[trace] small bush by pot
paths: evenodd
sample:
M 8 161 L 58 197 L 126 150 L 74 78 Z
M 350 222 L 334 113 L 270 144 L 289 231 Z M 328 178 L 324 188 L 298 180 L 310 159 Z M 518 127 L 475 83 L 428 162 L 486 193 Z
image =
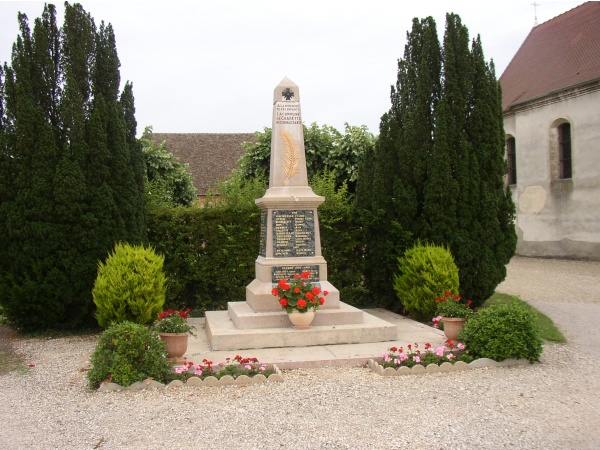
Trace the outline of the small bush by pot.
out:
M 458 269 L 448 248 L 429 244 L 418 244 L 407 251 L 398 261 L 399 274 L 394 278 L 394 288 L 403 309 L 410 315 L 420 320 L 429 320 L 436 312 L 437 305 L 435 299 L 442 296 L 448 291 L 453 295 L 458 295 L 459 283 Z
M 166 278 L 163 272 L 164 257 L 157 255 L 151 247 L 137 246 L 126 244 L 117 244 L 112 254 L 110 254 L 105 263 L 100 262 L 96 281 L 92 292 L 94 302 L 97 308 L 96 315 L 99 325 L 105 328 L 116 323 L 127 321 L 143 324 L 151 324 L 162 310 L 166 295 Z
M 142 381 L 150 377 L 160 382 L 164 381 L 169 377 L 172 367 L 167 361 L 165 344 L 159 338 L 157 332 L 142 325 L 126 321 L 113 325 L 103 332 L 100 337 L 91 358 L 92 369 L 87 373 L 88 381 L 91 388 L 95 389 L 99 387 L 102 382 L 113 382 L 123 386 L 128 386 L 138 381 Z
M 477 358 L 488 358 L 498 361 L 510 358 L 521 359 L 527 359 L 531 362 L 538 361 L 542 351 L 542 343 L 537 327 L 535 314 L 519 305 L 510 304 L 499 304 L 480 310 L 469 319 L 460 334 L 461 341 L 468 347 L 471 354 Z

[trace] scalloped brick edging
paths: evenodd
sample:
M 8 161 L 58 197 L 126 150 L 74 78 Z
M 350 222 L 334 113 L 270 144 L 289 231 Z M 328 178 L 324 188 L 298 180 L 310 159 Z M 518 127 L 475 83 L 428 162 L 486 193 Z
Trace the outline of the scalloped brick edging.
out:
M 430 364 L 426 367 L 422 365 L 416 365 L 411 368 L 405 366 L 395 369 L 390 367 L 385 368 L 373 359 L 369 359 L 367 365 L 376 373 L 383 376 L 394 376 L 427 373 L 450 372 L 474 369 L 488 367 L 492 368 L 497 367 L 524 366 L 530 364 L 528 359 L 507 359 L 500 362 L 487 358 L 481 358 L 468 363 L 462 361 L 458 361 L 453 364 L 449 362 L 445 362 L 440 365 L 434 364 Z
M 126 388 L 115 383 L 107 383 L 99 385 L 98 392 L 121 391 L 135 391 L 155 389 L 168 389 L 186 386 L 197 387 L 215 387 L 235 385 L 247 385 L 258 384 L 268 382 L 283 382 L 283 376 L 279 368 L 275 365 L 272 365 L 274 373 L 266 377 L 262 374 L 258 374 L 252 377 L 246 375 L 242 375 L 236 378 L 229 375 L 224 376 L 219 379 L 212 376 L 202 379 L 198 377 L 190 377 L 185 383 L 180 380 L 175 380 L 166 385 L 150 379 L 134 383 Z

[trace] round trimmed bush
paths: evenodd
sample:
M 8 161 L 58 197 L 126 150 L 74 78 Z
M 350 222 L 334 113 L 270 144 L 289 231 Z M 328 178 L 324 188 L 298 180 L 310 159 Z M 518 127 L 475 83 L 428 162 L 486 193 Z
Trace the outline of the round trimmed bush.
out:
M 127 244 L 117 244 L 112 254 L 110 254 L 105 263 L 100 262 L 97 277 L 92 292 L 94 302 L 97 308 L 96 318 L 100 326 L 107 327 L 115 323 L 127 321 L 143 324 L 148 324 L 154 321 L 163 308 L 166 296 L 166 278 L 163 272 L 164 257 L 156 254 L 152 247 L 134 246 Z
M 436 306 L 435 297 L 443 297 L 445 292 L 449 291 L 454 295 L 458 295 L 459 285 L 458 268 L 451 253 L 447 247 L 419 243 L 407 251 L 398 261 L 399 274 L 394 279 L 394 287 L 401 305 L 400 309 L 419 320 L 429 320 L 436 314 Z
M 538 361 L 542 351 L 542 340 L 539 335 L 535 314 L 530 310 L 520 305 L 508 304 L 498 304 L 480 310 L 467 321 L 459 337 L 467 347 L 472 355 L 477 358 L 488 358 L 499 361 L 509 358 L 520 359 L 527 359 L 531 362 Z
M 143 381 L 150 377 L 159 382 L 165 382 L 173 369 L 166 359 L 166 350 L 164 342 L 159 338 L 157 332 L 142 325 L 126 321 L 113 325 L 103 332 L 91 357 L 92 368 L 87 374 L 88 381 L 91 388 L 97 389 L 103 381 L 113 382 L 126 387 L 138 381 Z

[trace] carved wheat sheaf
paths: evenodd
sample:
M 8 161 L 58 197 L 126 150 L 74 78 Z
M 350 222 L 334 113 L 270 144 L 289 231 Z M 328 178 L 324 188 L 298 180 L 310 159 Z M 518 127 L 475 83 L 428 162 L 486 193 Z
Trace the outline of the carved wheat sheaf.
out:
M 280 135 L 285 147 L 284 162 L 283 168 L 286 178 L 283 183 L 284 185 L 288 184 L 290 178 L 299 172 L 300 157 L 296 143 L 293 137 L 289 132 L 282 130 L 280 133 Z

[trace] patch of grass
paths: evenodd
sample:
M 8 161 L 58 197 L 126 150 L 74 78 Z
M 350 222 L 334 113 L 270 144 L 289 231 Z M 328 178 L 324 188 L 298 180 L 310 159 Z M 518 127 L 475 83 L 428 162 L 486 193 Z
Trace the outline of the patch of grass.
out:
M 562 333 L 554 324 L 550 318 L 516 296 L 499 293 L 493 293 L 495 294 L 482 305 L 483 308 L 498 304 L 518 304 L 522 305 L 535 313 L 537 317 L 537 322 L 540 332 L 540 337 L 545 340 L 560 343 L 566 343 L 566 338 Z
M 27 370 L 22 356 L 15 353 L 11 340 L 15 335 L 14 331 L 7 326 L 0 323 L 0 376 L 15 371 L 22 371 Z

